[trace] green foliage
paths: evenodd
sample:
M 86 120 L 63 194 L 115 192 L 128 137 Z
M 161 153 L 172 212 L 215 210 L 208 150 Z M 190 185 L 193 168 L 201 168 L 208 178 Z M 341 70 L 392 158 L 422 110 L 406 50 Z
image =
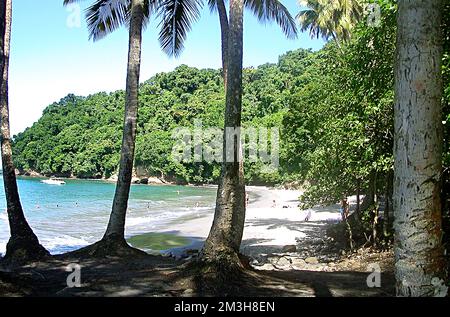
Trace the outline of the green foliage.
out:
M 15 162 L 18 169 L 24 171 L 33 170 L 46 175 L 71 176 L 86 178 L 106 178 L 117 172 L 118 167 L 122 129 L 124 98 L 124 91 L 109 93 L 100 93 L 85 97 L 70 95 L 46 108 L 41 118 L 31 127 L 14 137 L 13 147 Z M 158 74 L 140 86 L 138 125 L 135 164 L 140 171 L 144 171 L 150 176 L 162 177 L 181 183 L 212 183 L 217 181 L 220 175 L 220 165 L 216 163 L 208 163 L 176 162 L 171 154 L 174 143 L 171 132 L 176 128 L 183 127 L 194 128 L 194 120 L 201 120 L 203 127 L 223 127 L 224 106 L 225 102 L 222 75 L 220 71 L 208 69 L 201 70 L 183 65 L 172 72 Z M 300 50 L 295 52 L 291 52 L 280 58 L 279 64 L 269 64 L 253 69 L 246 69 L 244 73 L 245 90 L 243 112 L 244 126 L 261 127 L 269 127 L 280 126 L 284 114 L 288 107 L 289 91 L 295 88 L 295 78 L 299 71 L 306 68 L 307 61 L 312 52 Z M 281 175 L 277 173 L 263 173 L 259 164 L 246 162 L 246 178 L 249 183 L 272 183 L 281 182 Z
M 327 40 L 331 38 L 336 39 L 349 40 L 353 28 L 361 18 L 363 15 L 363 1 L 359 0 L 335 0 L 331 1 L 311 0 L 306 0 L 301 2 L 307 9 L 300 11 L 297 17 L 300 22 L 301 30 L 305 31 L 309 30 L 310 35 L 317 38 L 321 37 Z
M 345 196 L 355 194 L 358 184 L 362 193 L 368 193 L 370 180 L 376 179 L 376 191 L 383 196 L 386 192 L 390 173 L 393 169 L 393 113 L 394 93 L 393 88 L 396 33 L 396 4 L 389 0 L 376 0 L 381 7 L 381 24 L 377 27 L 370 27 L 364 21 L 358 24 L 354 30 L 350 41 L 341 46 L 331 41 L 324 49 L 310 57 L 313 61 L 311 66 L 298 77 L 297 91 L 291 96 L 291 107 L 284 117 L 284 146 L 282 156 L 285 179 L 299 181 L 305 185 L 305 193 L 301 198 L 304 208 L 320 203 L 330 203 L 338 201 Z M 448 15 L 444 14 L 444 113 L 444 121 L 448 121 L 450 113 L 448 102 L 450 89 L 449 78 L 449 52 Z M 448 169 L 450 161 L 448 141 L 449 135 L 448 122 L 445 122 L 444 161 L 444 168 Z M 449 10 L 448 0 L 445 13 Z
M 385 175 L 392 169 L 393 125 L 393 75 L 395 43 L 395 7 L 383 5 L 381 26 L 374 28 L 361 23 L 355 29 L 352 40 L 340 47 L 330 42 L 322 51 L 317 54 L 311 72 L 303 73 L 305 85 L 291 98 L 293 102 L 289 112 L 284 119 L 285 131 L 290 142 L 286 146 L 283 158 L 291 173 L 297 173 L 296 177 L 306 184 L 306 191 L 302 198 L 305 207 L 320 203 L 329 203 L 338 201 L 341 197 L 356 193 L 356 184 L 360 184 L 362 190 L 368 187 L 369 174 Z

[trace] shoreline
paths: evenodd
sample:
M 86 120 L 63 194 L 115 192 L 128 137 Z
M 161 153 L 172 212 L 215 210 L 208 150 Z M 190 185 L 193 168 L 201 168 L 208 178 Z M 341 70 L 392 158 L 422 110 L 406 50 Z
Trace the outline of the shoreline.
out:
M 241 247 L 241 252 L 251 257 L 256 257 L 261 254 L 270 254 L 280 252 L 285 248 L 295 246 L 302 240 L 311 236 L 311 224 L 322 227 L 331 222 L 338 222 L 340 219 L 339 206 L 335 205 L 327 207 L 316 207 L 305 211 L 298 208 L 299 202 L 298 198 L 303 192 L 299 190 L 262 186 L 245 186 L 249 196 L 249 204 L 246 211 L 246 219 Z M 189 242 L 174 247 L 154 249 L 151 247 L 145 248 L 148 252 L 170 255 L 179 258 L 202 248 L 212 226 L 214 215 L 214 204 L 210 203 L 206 209 L 202 208 L 189 214 L 171 220 L 163 226 L 127 234 L 126 238 L 131 239 L 137 236 L 147 234 L 163 234 L 167 236 L 167 240 L 182 238 Z M 217 185 L 206 184 L 202 185 L 182 185 L 183 187 L 212 188 L 216 189 Z M 109 182 L 99 179 L 84 179 L 70 178 L 70 180 L 81 181 L 85 180 L 90 181 Z M 41 179 L 37 176 L 20 176 L 24 179 Z M 150 239 L 144 241 L 150 246 L 158 244 Z M 151 222 L 151 213 L 147 216 L 143 215 L 147 220 Z M 148 184 L 155 186 L 166 186 L 169 184 Z M 305 221 L 307 217 L 309 221 Z
M 165 180 L 161 180 L 160 178 L 154 177 L 145 177 L 139 178 L 133 177 L 131 185 L 150 185 L 173 186 L 199 187 L 211 188 L 215 188 L 219 185 L 211 184 L 192 184 L 188 183 L 188 184 L 173 182 Z M 37 175 L 25 175 L 16 173 L 16 177 L 19 179 L 49 179 L 54 178 L 58 179 L 67 180 L 95 182 L 116 183 L 118 180 L 111 178 L 90 178 L 68 177 L 53 176 Z M 143 179 L 149 179 L 149 183 L 145 183 L 135 182 Z M 159 178 L 159 181 L 154 180 Z
M 246 219 L 241 247 L 242 253 L 253 258 L 266 254 L 281 253 L 285 248 L 296 246 L 302 239 L 308 239 L 311 235 L 311 225 L 322 227 L 330 223 L 337 223 L 340 219 L 339 206 L 317 207 L 306 210 L 300 210 L 297 206 L 301 191 L 297 190 L 281 189 L 259 186 L 246 186 L 250 199 L 246 214 Z M 162 254 L 171 255 L 178 258 L 194 253 L 202 248 L 213 222 L 214 211 L 200 217 L 183 221 L 174 221 L 167 230 L 157 230 L 156 233 L 172 234 L 178 237 L 188 238 L 190 243 L 184 246 L 160 251 Z M 304 220 L 309 217 L 308 221 Z

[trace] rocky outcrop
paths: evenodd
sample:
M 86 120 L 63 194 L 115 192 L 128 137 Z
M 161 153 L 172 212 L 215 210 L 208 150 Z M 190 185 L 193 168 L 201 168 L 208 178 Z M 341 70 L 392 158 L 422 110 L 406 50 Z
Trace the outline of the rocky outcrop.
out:
M 137 177 L 133 177 L 133 183 L 136 184 L 141 184 L 145 185 L 152 184 L 166 184 L 167 182 L 159 178 L 155 177 L 143 177 L 141 178 Z
M 33 170 L 25 170 L 15 169 L 15 174 L 19 176 L 37 177 L 42 177 L 43 175 Z

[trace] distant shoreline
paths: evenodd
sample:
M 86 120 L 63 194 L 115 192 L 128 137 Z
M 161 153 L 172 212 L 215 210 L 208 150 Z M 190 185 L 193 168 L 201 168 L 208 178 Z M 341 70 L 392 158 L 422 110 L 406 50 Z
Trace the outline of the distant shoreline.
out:
M 217 188 L 218 184 L 208 183 L 190 183 L 176 182 L 163 179 L 154 176 L 150 177 L 144 176 L 146 177 L 132 177 L 132 185 L 152 185 L 175 186 L 201 187 L 212 188 Z M 16 176 L 21 178 L 38 179 L 44 179 L 55 178 L 65 180 L 71 180 L 94 181 L 101 181 L 111 183 L 117 183 L 117 177 L 113 176 L 109 178 L 84 178 L 72 176 L 73 177 L 63 176 L 58 176 L 52 175 L 48 176 L 35 172 L 28 172 L 26 173 L 16 171 Z M 260 185 L 246 185 L 246 187 L 266 187 L 271 189 L 290 190 L 299 190 L 294 188 L 287 189 L 282 187 L 281 185 L 262 184 Z M 147 178 L 148 182 L 141 182 Z
M 132 181 L 132 185 L 152 185 L 183 186 L 206 187 L 217 187 L 217 184 L 207 184 L 209 183 L 201 184 L 183 183 L 164 180 L 160 178 L 156 177 L 133 177 Z M 96 181 L 101 181 L 111 183 L 116 183 L 117 181 L 116 177 L 104 178 L 88 178 L 61 176 L 52 175 L 48 176 L 36 172 L 30 173 L 27 175 L 24 173 L 20 173 L 16 171 L 16 176 L 21 178 L 36 179 L 45 179 L 54 178 L 66 180 Z M 144 183 L 143 184 L 142 180 L 147 178 L 148 182 Z

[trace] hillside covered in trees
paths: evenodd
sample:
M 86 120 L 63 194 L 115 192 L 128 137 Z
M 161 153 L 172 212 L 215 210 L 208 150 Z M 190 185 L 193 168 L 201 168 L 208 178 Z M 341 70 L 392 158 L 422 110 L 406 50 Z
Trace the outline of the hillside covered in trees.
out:
M 14 138 L 14 152 L 16 167 L 23 171 L 32 170 L 46 175 L 73 176 L 81 178 L 107 178 L 116 173 L 120 146 L 123 115 L 124 91 L 118 91 L 111 93 L 100 93 L 85 97 L 70 95 L 46 108 L 41 119 L 28 129 Z M 194 120 L 201 120 L 203 127 L 223 127 L 223 105 L 224 101 L 222 73 L 218 70 L 205 69 L 201 70 L 183 65 L 171 72 L 158 74 L 141 85 L 136 156 L 136 166 L 147 170 L 150 176 L 164 177 L 182 183 L 215 183 L 220 175 L 220 164 L 181 164 L 170 158 L 174 140 L 171 132 L 178 127 L 193 127 Z M 288 53 L 281 57 L 278 64 L 268 64 L 244 70 L 243 120 L 246 126 L 259 127 L 281 127 L 284 116 L 288 113 L 291 102 L 291 97 L 302 87 L 301 76 L 316 57 L 315 53 L 305 50 L 300 50 Z M 281 181 L 281 174 L 259 174 L 259 168 L 248 165 L 247 174 L 249 182 L 277 183 Z

